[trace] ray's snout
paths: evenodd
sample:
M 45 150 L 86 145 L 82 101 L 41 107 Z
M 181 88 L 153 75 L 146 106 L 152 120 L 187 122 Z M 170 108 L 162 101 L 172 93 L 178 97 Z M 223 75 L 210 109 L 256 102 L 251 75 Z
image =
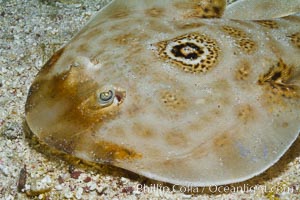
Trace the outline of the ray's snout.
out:
M 26 118 L 27 123 L 32 132 L 49 145 L 66 152 L 71 153 L 83 134 L 90 134 L 94 130 L 102 126 L 103 121 L 115 118 L 119 112 L 120 104 L 125 100 L 125 91 L 110 85 L 101 85 L 88 75 L 86 66 L 71 66 L 65 72 L 57 73 L 53 73 L 53 68 L 57 63 L 59 55 L 56 53 L 46 64 L 36 78 L 30 89 L 25 108 Z

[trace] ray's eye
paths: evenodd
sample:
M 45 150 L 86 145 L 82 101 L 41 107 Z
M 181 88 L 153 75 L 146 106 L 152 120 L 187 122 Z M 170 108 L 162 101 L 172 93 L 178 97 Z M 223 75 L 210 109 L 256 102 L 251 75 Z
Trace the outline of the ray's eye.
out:
M 110 89 L 112 90 L 105 91 L 100 93 L 99 96 L 99 102 L 102 107 L 106 107 L 112 104 L 115 98 L 115 94 L 114 90 Z

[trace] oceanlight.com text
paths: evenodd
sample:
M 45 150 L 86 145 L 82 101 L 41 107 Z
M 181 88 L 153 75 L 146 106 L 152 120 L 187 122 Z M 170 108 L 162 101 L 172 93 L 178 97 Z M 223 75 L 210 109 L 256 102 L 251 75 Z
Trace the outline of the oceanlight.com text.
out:
M 214 185 L 206 187 L 181 186 L 177 185 L 169 186 L 165 186 L 161 184 L 152 184 L 148 185 L 142 184 L 138 184 L 135 189 L 138 191 L 142 192 L 151 193 L 178 192 L 185 193 L 227 193 L 238 192 L 247 193 L 260 192 L 258 191 L 265 193 L 269 192 L 276 193 L 293 193 L 300 192 L 300 190 L 299 186 L 297 187 L 280 186 L 276 185 L 276 186 L 255 185 L 251 185 L 245 184 L 237 186 L 233 186 L 229 185 L 221 186 Z

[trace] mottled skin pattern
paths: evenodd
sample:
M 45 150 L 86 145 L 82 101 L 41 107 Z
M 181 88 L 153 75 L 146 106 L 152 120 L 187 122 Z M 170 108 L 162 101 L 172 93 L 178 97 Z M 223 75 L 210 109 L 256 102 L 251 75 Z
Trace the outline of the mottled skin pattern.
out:
M 295 16 L 265 21 L 243 21 L 209 17 L 220 17 L 225 4 L 221 1 L 199 5 L 192 1 L 185 1 L 181 4 L 161 1 L 155 2 L 131 1 L 126 5 L 117 1 L 102 11 L 87 25 L 63 48 L 52 57 L 37 76 L 30 90 L 26 106 L 26 119 L 30 128 L 41 140 L 58 149 L 86 160 L 102 163 L 107 163 L 124 168 L 151 178 L 176 184 L 201 186 L 230 183 L 244 180 L 262 172 L 276 162 L 288 148 L 298 135 L 299 123 L 300 50 L 299 46 L 300 16 Z M 111 106 L 102 107 L 99 103 L 99 93 L 107 91 L 109 87 L 117 93 Z

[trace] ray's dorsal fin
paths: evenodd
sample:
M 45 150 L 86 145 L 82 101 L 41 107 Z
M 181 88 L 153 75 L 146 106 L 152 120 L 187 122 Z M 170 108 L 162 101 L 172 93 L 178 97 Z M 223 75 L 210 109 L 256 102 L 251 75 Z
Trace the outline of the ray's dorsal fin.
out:
M 224 18 L 242 20 L 260 20 L 276 18 L 282 17 L 294 14 L 298 12 L 300 12 L 300 0 L 238 0 L 227 7 L 224 13 Z
M 132 13 L 143 11 L 147 11 L 150 16 L 157 17 L 176 19 L 199 18 L 219 18 L 223 15 L 226 5 L 226 0 L 114 0 L 107 6 L 101 11 L 101 16 L 114 16 L 125 17 L 127 11 L 127 14 Z

